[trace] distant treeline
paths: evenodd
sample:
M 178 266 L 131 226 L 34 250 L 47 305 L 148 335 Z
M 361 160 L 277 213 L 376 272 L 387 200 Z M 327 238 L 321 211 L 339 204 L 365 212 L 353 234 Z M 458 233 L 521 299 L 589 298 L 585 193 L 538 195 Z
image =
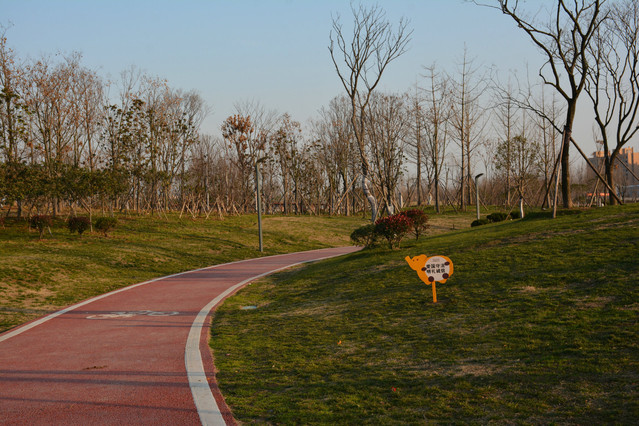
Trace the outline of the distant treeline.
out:
M 75 214 L 78 210 L 129 211 L 145 212 L 178 211 L 193 215 L 223 215 L 254 211 L 257 178 L 259 168 L 266 212 L 352 214 L 368 207 L 359 181 L 366 177 L 382 214 L 391 214 L 407 204 L 446 204 L 463 209 L 475 202 L 478 181 L 482 203 L 511 207 L 521 200 L 530 205 L 550 204 L 557 183 L 553 178 L 560 154 L 564 106 L 545 86 L 518 87 L 500 82 L 470 58 L 466 50 L 455 71 L 448 73 L 433 66 L 423 69 L 419 83 L 404 93 L 374 92 L 365 108 L 354 117 L 352 99 L 338 95 L 304 127 L 290 115 L 268 110 L 258 102 L 240 102 L 220 126 L 221 136 L 204 135 L 200 128 L 210 108 L 196 91 L 175 90 L 164 80 L 152 77 L 133 68 L 122 72 L 118 81 L 108 81 L 83 65 L 80 53 L 25 60 L 7 46 L 6 28 L 0 26 L 0 205 L 8 216 Z M 610 111 L 626 111 L 630 104 L 635 112 L 622 123 L 637 130 L 639 96 L 637 40 L 639 16 L 637 2 L 613 2 L 614 7 L 600 24 L 603 33 L 592 35 L 589 56 L 592 64 L 586 88 L 596 108 L 605 110 L 604 95 L 616 103 L 625 93 L 622 104 L 610 104 Z M 605 157 L 599 166 L 609 184 L 615 186 L 614 157 L 632 134 L 613 142 L 612 132 L 604 142 Z M 602 191 L 590 174 L 583 172 L 572 175 L 572 200 L 583 203 L 593 202 L 586 195 Z M 621 68 L 635 71 L 615 75 L 614 59 Z M 363 134 L 353 132 L 354 118 Z M 362 158 L 366 158 L 366 174 L 362 175 Z

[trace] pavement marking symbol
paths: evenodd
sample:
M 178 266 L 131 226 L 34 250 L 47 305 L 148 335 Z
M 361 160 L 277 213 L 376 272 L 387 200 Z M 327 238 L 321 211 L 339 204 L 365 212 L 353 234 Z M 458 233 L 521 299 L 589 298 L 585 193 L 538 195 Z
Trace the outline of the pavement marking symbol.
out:
M 155 316 L 172 316 L 180 314 L 176 311 L 165 312 L 159 311 L 141 310 L 143 311 L 118 311 L 109 313 L 101 314 L 90 315 L 85 318 L 88 319 L 107 319 L 128 318 L 133 317 L 138 315 Z
M 220 409 L 214 397 L 206 376 L 199 347 L 199 342 L 202 335 L 202 330 L 208 326 L 206 320 L 211 310 L 225 298 L 239 288 L 256 279 L 301 264 L 314 262 L 345 254 L 347 253 L 330 255 L 287 265 L 252 277 L 234 285 L 212 300 L 197 314 L 191 326 L 185 347 L 185 365 L 189 384 L 199 417 L 203 425 L 226 425 Z M 0 342 L 10 339 L 59 316 L 66 314 L 81 307 L 116 294 L 159 281 L 188 274 L 194 272 L 216 269 L 225 266 L 252 261 L 258 259 L 246 259 L 233 262 L 225 263 L 183 272 L 157 278 L 109 292 L 70 306 L 0 335 Z M 115 311 L 108 314 L 97 314 L 95 319 L 121 318 L 130 317 L 134 315 L 176 315 L 180 312 L 130 311 Z M 292 254 L 270 255 L 259 259 L 285 257 Z

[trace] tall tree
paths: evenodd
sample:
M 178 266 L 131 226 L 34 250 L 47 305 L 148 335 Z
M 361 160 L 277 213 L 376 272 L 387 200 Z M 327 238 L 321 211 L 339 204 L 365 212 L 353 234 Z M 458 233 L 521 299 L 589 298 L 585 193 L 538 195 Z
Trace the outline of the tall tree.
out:
M 227 117 L 222 126 L 222 136 L 227 141 L 229 148 L 233 149 L 234 157 L 233 162 L 237 169 L 241 180 L 243 189 L 242 194 L 242 202 L 245 210 L 248 205 L 248 201 L 251 191 L 251 176 L 252 168 L 256 162 L 257 158 L 258 152 L 264 149 L 266 141 L 259 138 L 256 134 L 256 130 L 249 115 L 245 117 L 238 114 Z
M 514 146 L 515 128 L 517 124 L 519 110 L 514 100 L 514 95 L 511 81 L 509 79 L 506 88 L 498 89 L 495 98 L 497 101 L 495 108 L 496 130 L 499 135 L 497 145 L 499 157 L 496 168 L 504 173 L 505 185 L 504 191 L 505 197 L 505 202 L 507 206 L 511 205 L 512 176 L 514 159 Z
M 387 213 L 392 214 L 400 207 L 396 198 L 397 186 L 401 176 L 404 160 L 404 143 L 409 124 L 405 109 L 403 96 L 376 93 L 371 98 L 370 107 L 367 115 L 366 126 L 367 137 L 369 141 L 371 159 L 374 166 L 372 175 L 373 181 L 383 199 Z
M 463 209 L 472 202 L 471 192 L 473 183 L 472 176 L 472 158 L 481 140 L 482 133 L 485 125 L 484 115 L 485 109 L 481 102 L 481 97 L 487 86 L 486 77 L 478 74 L 479 69 L 475 64 L 473 59 L 468 57 L 468 53 L 465 46 L 462 58 L 458 66 L 457 79 L 452 79 L 452 93 L 453 103 L 451 119 L 451 125 L 455 135 L 455 140 L 461 149 L 460 180 L 460 207 Z
M 20 160 L 20 155 L 19 150 L 21 141 L 24 137 L 27 108 L 21 93 L 21 87 L 24 83 L 24 78 L 21 65 L 16 63 L 17 59 L 14 51 L 7 46 L 6 28 L 0 26 L 0 141 L 0 145 L 4 159 L 8 163 L 13 163 Z
M 542 86 L 535 108 L 534 120 L 540 136 L 540 148 L 538 152 L 538 159 L 537 163 L 544 178 L 545 197 L 541 202 L 542 206 L 544 205 L 551 206 L 551 201 L 550 196 L 551 180 L 555 170 L 557 155 L 557 143 L 558 139 L 561 134 L 555 126 L 553 125 L 562 114 L 559 108 L 556 92 L 553 92 L 550 100 L 547 100 L 546 90 Z
M 562 196 L 563 205 L 567 208 L 572 206 L 570 182 L 570 161 L 569 151 L 573 125 L 578 99 L 585 86 L 590 66 L 588 59 L 588 49 L 595 33 L 602 20 L 602 7 L 606 0 L 556 0 L 556 6 L 548 14 L 546 19 L 538 18 L 540 14 L 532 14 L 526 11 L 519 0 L 497 0 L 498 6 L 494 6 L 512 19 L 529 37 L 540 50 L 545 58 L 545 62 L 538 71 L 543 83 L 554 88 L 566 100 L 566 113 L 561 152 Z
M 285 215 L 290 213 L 292 166 L 296 155 L 298 155 L 298 148 L 301 142 L 302 133 L 300 123 L 291 119 L 289 114 L 285 113 L 280 119 L 280 123 L 277 129 L 271 136 L 271 154 L 279 169 L 282 188 L 282 198 Z
M 104 119 L 103 105 L 105 104 L 104 95 L 104 84 L 100 77 L 93 71 L 83 67 L 78 73 L 74 87 L 74 102 L 76 103 L 78 111 L 78 137 L 82 140 L 82 144 L 77 146 L 85 146 L 87 151 L 84 162 L 88 167 L 90 171 L 95 171 L 97 164 L 97 141 Z
M 603 148 L 606 179 L 611 188 L 615 188 L 614 170 L 616 166 L 615 162 L 621 150 L 639 130 L 639 3 L 634 0 L 624 0 L 612 5 L 609 17 L 597 30 L 590 48 L 592 66 L 589 73 L 586 91 L 593 103 L 596 123 L 599 129 Z M 610 193 L 609 200 L 610 204 L 616 204 L 617 200 Z
M 424 99 L 420 92 L 419 88 L 415 84 L 415 91 L 409 96 L 406 108 L 406 113 L 409 118 L 408 128 L 406 134 L 406 151 L 408 155 L 414 159 L 416 169 L 415 190 L 417 197 L 417 204 L 421 206 L 423 202 L 422 197 L 423 188 L 422 179 L 424 162 L 428 171 L 429 164 L 424 159 L 425 134 L 426 108 L 424 104 Z
M 360 155 L 362 167 L 362 188 L 371 208 L 371 220 L 374 221 L 377 215 L 377 202 L 369 187 L 370 164 L 367 153 L 365 137 L 365 119 L 371 95 L 379 83 L 384 72 L 389 64 L 404 53 L 410 40 L 412 32 L 407 29 L 408 22 L 402 18 L 395 30 L 386 18 L 385 13 L 377 4 L 368 8 L 360 4 L 358 7 L 351 5 L 354 21 L 352 37 L 348 41 L 338 16 L 334 17 L 330 34 L 329 52 L 339 78 L 351 102 L 351 121 Z
M 452 109 L 451 101 L 452 101 L 449 87 L 449 78 L 437 71 L 435 64 L 426 68 L 426 85 L 424 89 L 426 95 L 427 107 L 426 120 L 425 124 L 428 161 L 433 174 L 433 184 L 435 196 L 435 205 L 437 213 L 440 213 L 440 197 L 441 173 L 448 143 L 448 127 L 450 122 Z
M 348 200 L 353 201 L 352 190 L 356 180 L 360 173 L 357 160 L 358 156 L 354 141 L 353 128 L 351 123 L 350 102 L 345 96 L 341 95 L 332 99 L 327 107 L 322 107 L 319 112 L 320 118 L 314 122 L 314 134 L 321 146 L 322 156 L 327 168 L 336 174 L 333 191 L 339 192 L 339 197 L 334 208 L 339 209 L 343 207 L 343 212 L 348 216 L 351 211 L 351 205 Z M 341 182 L 341 189 L 337 186 Z

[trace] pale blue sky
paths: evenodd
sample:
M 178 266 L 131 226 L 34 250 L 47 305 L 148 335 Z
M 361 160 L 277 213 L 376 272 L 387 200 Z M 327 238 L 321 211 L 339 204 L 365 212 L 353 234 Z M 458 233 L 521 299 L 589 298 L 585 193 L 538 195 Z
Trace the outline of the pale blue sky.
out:
M 83 64 L 105 77 L 116 79 L 121 71 L 134 65 L 151 75 L 167 79 L 171 87 L 198 91 L 212 110 L 202 130 L 216 135 L 223 120 L 234 112 L 234 103 L 255 99 L 267 108 L 291 114 L 293 118 L 304 123 L 343 90 L 333 67 L 327 47 L 333 14 L 339 13 L 345 26 L 353 21 L 348 0 L 239 0 L 235 1 L 211 0 L 0 0 L 0 19 L 3 24 L 12 23 L 8 33 L 8 44 L 22 57 L 36 58 L 43 54 L 78 51 L 83 55 Z M 403 16 L 409 18 L 414 34 L 408 52 L 390 65 L 382 81 L 382 90 L 403 91 L 411 87 L 419 78 L 424 66 L 437 62 L 441 68 L 453 73 L 465 46 L 478 65 L 496 66 L 505 78 L 509 70 L 519 69 L 521 74 L 527 62 L 535 75 L 542 58 L 524 34 L 506 17 L 497 11 L 459 0 L 379 0 L 379 4 L 394 24 Z M 592 139 L 592 127 L 589 123 L 574 132 L 578 137 Z

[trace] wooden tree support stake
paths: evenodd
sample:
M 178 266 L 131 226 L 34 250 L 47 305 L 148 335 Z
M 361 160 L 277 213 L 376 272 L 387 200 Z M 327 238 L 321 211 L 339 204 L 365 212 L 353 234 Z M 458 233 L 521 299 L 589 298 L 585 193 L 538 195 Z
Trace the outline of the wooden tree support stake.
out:
M 582 156 L 583 156 L 587 163 L 606 187 L 611 195 L 618 203 L 622 205 L 623 203 L 614 190 L 610 186 L 608 183 L 601 175 L 596 169 L 572 137 L 570 137 L 570 140 L 577 149 Z

